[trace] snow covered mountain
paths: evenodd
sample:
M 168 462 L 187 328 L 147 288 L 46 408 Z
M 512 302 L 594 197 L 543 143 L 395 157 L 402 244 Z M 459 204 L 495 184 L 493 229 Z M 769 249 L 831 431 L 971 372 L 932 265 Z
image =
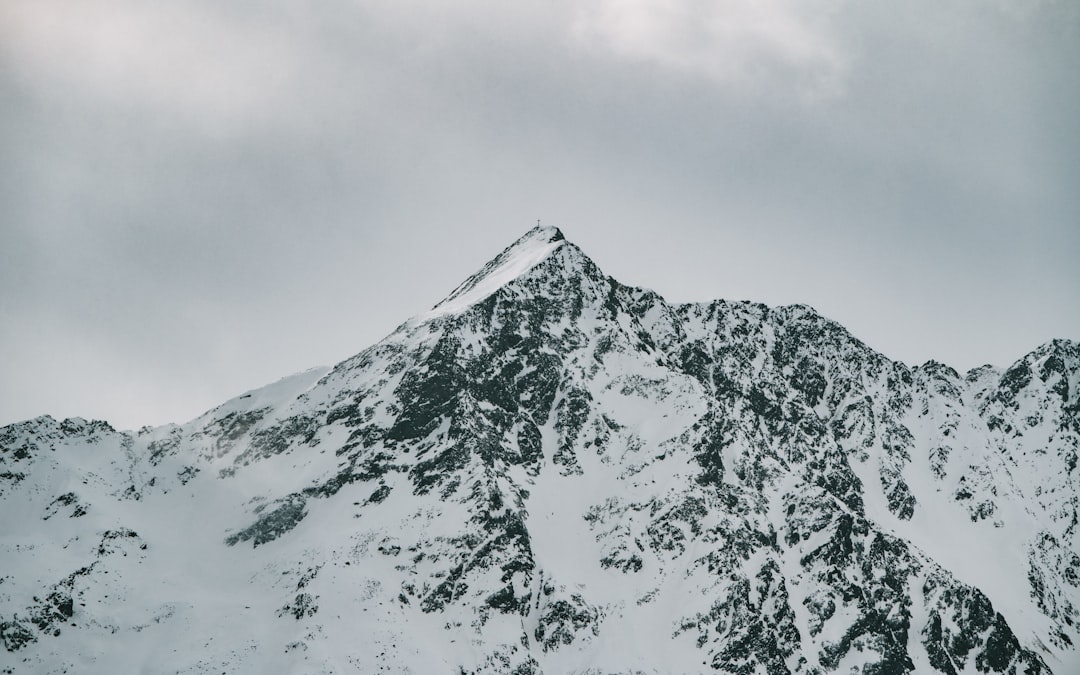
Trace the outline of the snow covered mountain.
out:
M 529 231 L 430 311 L 406 322 L 386 339 L 330 369 L 313 369 L 235 398 L 183 425 L 118 432 L 105 422 L 43 417 L 0 428 L 0 672 L 654 673 L 1080 673 L 1080 548 L 1077 538 L 1080 431 L 1080 343 L 1056 339 L 1001 370 L 986 366 L 962 375 L 935 361 L 913 368 L 886 358 L 810 308 L 722 301 L 680 305 L 607 277 L 554 227 Z

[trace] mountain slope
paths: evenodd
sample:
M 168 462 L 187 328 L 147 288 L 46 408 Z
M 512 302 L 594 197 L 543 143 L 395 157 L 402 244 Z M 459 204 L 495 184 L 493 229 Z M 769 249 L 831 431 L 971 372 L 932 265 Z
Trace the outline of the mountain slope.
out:
M 267 672 L 289 668 L 305 672 L 852 672 L 1079 672 L 1076 456 L 1080 445 L 1080 344 L 1049 342 L 1001 372 L 988 367 L 962 375 L 934 361 L 913 369 L 879 354 L 812 309 L 727 302 L 673 306 L 651 291 L 619 285 L 552 227 L 527 233 L 432 309 L 333 369 L 309 371 L 229 401 L 190 423 L 121 434 L 104 423 L 41 418 L 0 429 L 0 501 L 8 517 L 0 533 L 0 662 L 17 671 Z

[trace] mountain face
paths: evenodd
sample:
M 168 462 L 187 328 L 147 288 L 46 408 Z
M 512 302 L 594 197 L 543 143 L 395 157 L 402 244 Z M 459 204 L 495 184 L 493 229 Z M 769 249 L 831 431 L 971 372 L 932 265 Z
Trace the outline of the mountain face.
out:
M 1080 548 L 1077 537 L 1080 434 L 1080 345 L 1062 339 L 1043 345 L 1004 370 L 982 367 L 963 375 L 936 361 L 914 368 L 889 360 L 810 308 L 721 301 L 681 305 L 610 279 L 555 228 L 532 229 L 429 312 L 411 319 L 383 341 L 332 368 L 307 371 L 233 399 L 186 424 L 119 432 L 104 422 L 44 417 L 0 428 L 0 668 L 2 672 L 725 673 L 1080 673 Z

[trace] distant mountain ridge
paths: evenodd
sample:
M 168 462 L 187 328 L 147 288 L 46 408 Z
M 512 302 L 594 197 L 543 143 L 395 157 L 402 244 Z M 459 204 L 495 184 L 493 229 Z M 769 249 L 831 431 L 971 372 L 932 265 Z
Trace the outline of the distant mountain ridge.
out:
M 680 305 L 610 278 L 556 228 L 534 228 L 437 304 L 378 343 L 330 369 L 313 369 L 233 399 L 187 423 L 120 433 L 104 422 L 42 417 L 0 428 L 0 666 L 10 672 L 160 672 L 833 673 L 1080 673 L 1077 455 L 1080 450 L 1080 344 L 1063 339 L 1044 344 L 1002 371 L 986 366 L 962 375 L 935 361 L 914 368 L 889 360 L 810 308 L 723 301 Z

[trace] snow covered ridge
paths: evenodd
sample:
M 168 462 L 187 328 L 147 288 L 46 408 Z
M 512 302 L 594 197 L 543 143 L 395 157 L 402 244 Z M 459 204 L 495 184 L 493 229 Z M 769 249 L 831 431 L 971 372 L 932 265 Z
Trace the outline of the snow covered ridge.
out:
M 433 308 L 429 315 L 420 315 L 420 319 L 432 316 L 458 312 L 496 292 L 502 287 L 528 271 L 566 241 L 558 227 L 538 227 L 532 229 L 463 283 Z
M 699 673 L 1080 673 L 1077 457 L 1080 450 L 1080 344 L 1062 339 L 1043 345 L 1002 371 L 987 366 L 962 375 L 937 362 L 910 368 L 873 350 L 811 309 L 724 301 L 680 306 L 610 279 L 554 228 L 531 231 L 430 311 L 407 322 L 386 339 L 330 369 L 314 369 L 236 398 L 187 423 L 120 433 L 104 422 L 44 417 L 0 428 L 0 672 L 128 672 Z

